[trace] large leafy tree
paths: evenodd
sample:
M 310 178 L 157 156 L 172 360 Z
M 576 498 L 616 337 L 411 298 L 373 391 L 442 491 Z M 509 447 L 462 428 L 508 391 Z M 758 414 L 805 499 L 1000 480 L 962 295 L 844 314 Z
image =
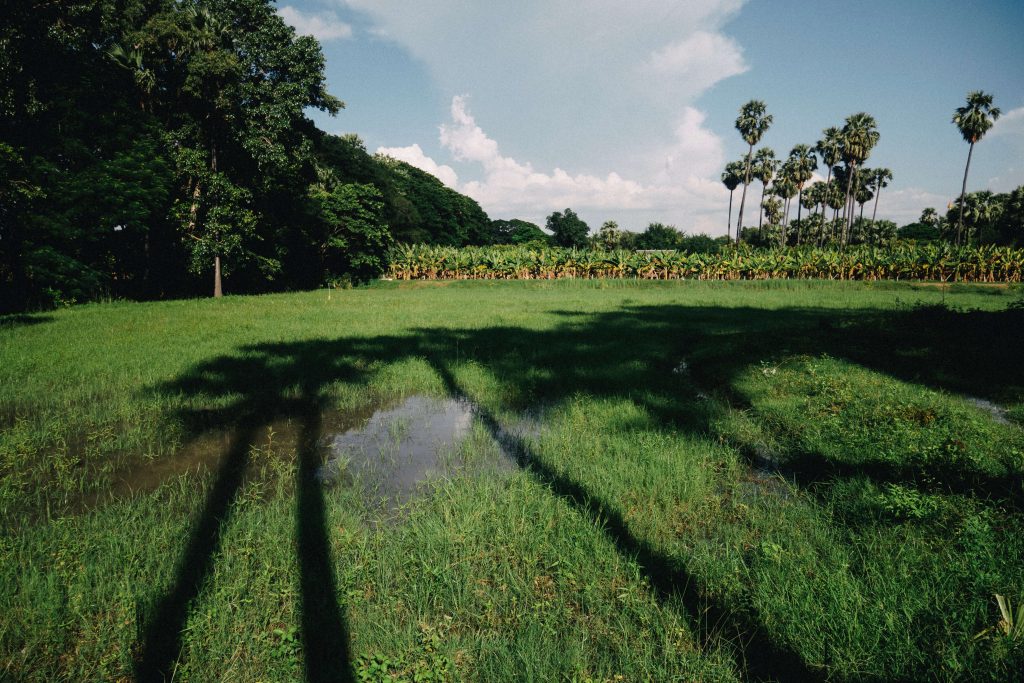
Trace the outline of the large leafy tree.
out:
M 636 237 L 635 248 L 643 250 L 671 250 L 679 248 L 683 235 L 673 226 L 663 224 L 659 222 L 648 224 L 646 229 Z
M 750 182 L 753 152 L 753 148 L 761 139 L 772 123 L 773 119 L 772 115 L 766 113 L 766 105 L 763 101 L 751 100 L 741 107 L 735 126 L 748 146 L 748 152 L 745 165 L 744 184 L 738 216 L 737 229 L 737 243 L 741 233 L 746 192 Z
M 965 105 L 957 108 L 953 116 L 952 121 L 957 127 L 964 140 L 969 143 L 969 152 L 966 164 L 959 204 L 961 210 L 957 220 L 957 243 L 961 243 L 961 236 L 963 228 L 963 210 L 965 205 L 966 185 L 974 146 L 992 126 L 1001 114 L 1000 109 L 993 106 L 993 96 L 980 91 L 972 91 L 968 93 Z
M 586 246 L 589 229 L 588 225 L 570 208 L 566 208 L 563 212 L 554 212 L 546 219 L 546 227 L 552 234 L 554 243 L 559 246 L 581 248 Z

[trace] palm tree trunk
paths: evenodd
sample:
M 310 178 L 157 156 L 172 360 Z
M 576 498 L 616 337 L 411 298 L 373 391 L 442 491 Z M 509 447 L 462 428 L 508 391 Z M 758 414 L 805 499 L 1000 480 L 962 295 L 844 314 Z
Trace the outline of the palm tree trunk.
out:
M 736 240 L 737 244 L 739 243 L 742 225 L 742 221 L 745 202 L 745 198 L 747 189 L 750 179 L 752 152 L 753 144 L 749 145 L 746 167 L 744 184 L 738 216 Z
M 872 217 L 872 224 L 874 224 L 876 220 L 877 211 L 878 203 L 880 195 L 881 187 L 880 183 L 876 190 L 874 207 Z
M 764 213 L 764 199 L 765 193 L 766 183 L 762 182 L 762 193 L 759 208 L 759 216 L 758 233 L 760 237 L 763 237 L 763 229 L 762 224 Z
M 732 206 L 734 190 L 730 190 L 729 211 L 729 217 L 727 223 L 727 237 L 729 237 L 731 242 L 731 218 Z
M 829 193 L 828 188 L 830 183 L 832 171 L 832 168 L 830 164 L 828 171 L 825 186 L 826 189 L 821 193 L 822 197 L 822 201 L 820 203 L 821 208 L 820 211 L 822 216 L 824 222 L 824 210 L 826 203 L 825 198 Z
M 802 211 L 802 184 L 798 189 L 798 230 L 796 240 L 796 246 L 799 246 L 801 242 L 802 232 L 802 225 L 801 221 Z
M 865 204 L 866 203 L 862 202 L 860 204 L 860 219 L 863 220 L 863 216 Z
M 960 209 L 957 227 L 957 245 L 959 246 L 961 242 L 961 237 L 963 226 L 963 218 L 967 179 L 974 145 L 973 139 L 969 148 L 969 152 L 963 180 L 961 196 L 960 197 Z
M 851 199 L 853 182 L 856 167 L 855 164 L 851 164 L 848 170 L 848 179 L 845 200 L 843 220 L 844 220 L 843 228 L 843 232 L 841 240 L 841 247 L 845 248 L 848 242 L 853 212 Z

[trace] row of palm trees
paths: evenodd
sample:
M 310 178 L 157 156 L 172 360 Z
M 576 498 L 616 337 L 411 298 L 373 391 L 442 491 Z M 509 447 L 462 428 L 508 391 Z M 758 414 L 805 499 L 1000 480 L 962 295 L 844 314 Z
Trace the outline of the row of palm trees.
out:
M 876 217 L 880 192 L 893 180 L 893 172 L 887 168 L 867 169 L 864 165 L 880 138 L 875 119 L 864 111 L 847 117 L 842 127 L 828 127 L 815 145 L 796 144 L 785 160 L 776 159 L 774 151 L 767 147 L 754 150 L 774 120 L 763 101 L 751 100 L 741 107 L 735 126 L 749 147 L 745 159 L 727 164 L 721 178 L 730 195 L 727 233 L 731 238 L 733 193 L 742 183 L 743 187 L 736 226 L 735 238 L 738 244 L 742 231 L 747 188 L 753 179 L 761 181 L 762 189 L 758 225 L 759 233 L 763 228 L 763 220 L 766 214 L 770 223 L 787 225 L 792 197 L 797 198 L 797 222 L 801 222 L 801 209 L 816 210 L 823 220 L 826 206 L 834 211 L 833 224 L 838 225 L 837 240 L 842 247 L 847 246 L 855 217 L 855 204 L 860 203 L 862 219 L 865 204 L 873 198 L 872 222 Z M 967 179 L 974 146 L 992 126 L 1002 112 L 993 105 L 993 97 L 981 91 L 973 91 L 968 94 L 966 104 L 956 110 L 952 120 L 970 146 L 960 199 L 960 214 L 957 227 L 957 245 L 961 244 Z M 818 168 L 819 157 L 827 169 L 826 180 L 804 188 Z M 843 211 L 842 222 L 838 224 L 839 210 Z M 765 198 L 770 186 L 771 197 Z
M 877 202 L 880 192 L 893 178 L 892 171 L 884 168 L 869 169 L 862 167 L 879 138 L 874 118 L 862 112 L 848 117 L 843 128 L 832 127 L 825 130 L 822 138 L 814 145 L 796 144 L 784 160 L 776 159 L 774 150 L 768 147 L 753 150 L 773 121 L 763 102 L 754 100 L 742 107 L 735 125 L 749 146 L 746 159 L 728 164 L 722 176 L 722 182 L 730 192 L 729 227 L 731 237 L 732 192 L 742 183 L 743 189 L 736 229 L 737 242 L 742 232 L 746 190 L 752 180 L 760 180 L 762 188 L 758 226 L 759 232 L 763 229 L 763 220 L 766 214 L 770 223 L 788 225 L 792 198 L 796 198 L 798 225 L 802 219 L 802 210 L 817 211 L 824 221 L 825 206 L 835 210 L 834 221 L 838 219 L 838 211 L 843 209 L 843 221 L 837 237 L 840 244 L 846 246 L 853 225 L 856 204 L 860 202 L 862 218 L 864 204 L 874 198 L 876 202 L 872 217 L 877 213 Z M 826 180 L 807 186 L 819 164 L 819 157 L 828 169 Z M 770 186 L 772 196 L 766 198 Z

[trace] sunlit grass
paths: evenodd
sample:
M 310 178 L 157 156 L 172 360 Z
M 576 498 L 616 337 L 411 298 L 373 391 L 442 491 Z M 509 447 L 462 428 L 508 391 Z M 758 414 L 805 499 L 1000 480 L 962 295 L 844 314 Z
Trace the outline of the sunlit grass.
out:
M 0 677 L 27 680 L 131 678 L 149 625 L 181 572 L 179 561 L 218 484 L 219 466 L 168 478 L 159 488 L 118 499 L 103 498 L 127 468 L 175 458 L 181 449 L 220 431 L 234 433 L 244 412 L 259 425 L 247 447 L 248 475 L 231 497 L 202 587 L 188 606 L 174 680 L 290 680 L 304 676 L 303 583 L 296 463 L 309 406 L 359 412 L 415 394 L 469 397 L 479 412 L 458 459 L 498 463 L 501 436 L 526 412 L 540 420 L 540 434 L 515 439 L 523 467 L 470 468 L 450 481 L 435 481 L 398 510 L 374 505 L 347 483 L 324 489 L 324 532 L 356 673 L 457 680 L 733 680 L 762 675 L 846 680 L 1008 678 L 1022 666 L 1021 645 L 999 635 L 995 593 L 1024 600 L 1021 504 L 1024 438 L 1016 418 L 1024 404 L 1019 311 L 1006 310 L 1021 289 L 809 282 L 649 283 L 609 281 L 567 282 L 381 283 L 366 289 L 167 303 L 92 305 L 0 324 L 0 588 Z M 1006 407 L 1012 424 L 1002 424 L 964 397 L 985 398 Z

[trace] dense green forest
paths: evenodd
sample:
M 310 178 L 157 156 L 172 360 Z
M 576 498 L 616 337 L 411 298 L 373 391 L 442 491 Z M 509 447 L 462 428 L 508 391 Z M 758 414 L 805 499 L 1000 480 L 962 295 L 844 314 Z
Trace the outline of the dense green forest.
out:
M 310 287 L 341 279 L 360 280 L 380 272 L 387 247 L 393 240 L 453 245 L 490 243 L 511 231 L 504 221 L 493 224 L 476 202 L 443 186 L 435 177 L 401 162 L 370 155 L 356 135 L 332 136 L 319 131 L 305 114 L 311 107 L 336 114 L 345 105 L 325 90 L 324 56 L 312 37 L 301 37 L 278 16 L 269 0 L 73 0 L 57 3 L 14 0 L 6 5 L 0 52 L 0 286 L 5 310 L 108 297 L 157 298 L 220 291 L 220 274 L 235 292 Z

